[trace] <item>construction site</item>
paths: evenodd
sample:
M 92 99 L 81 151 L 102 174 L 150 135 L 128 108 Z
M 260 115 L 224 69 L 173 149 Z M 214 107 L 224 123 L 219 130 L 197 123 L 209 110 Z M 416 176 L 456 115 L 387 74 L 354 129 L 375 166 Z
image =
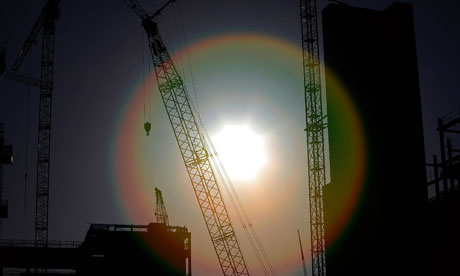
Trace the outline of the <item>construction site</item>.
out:
M 457 52 L 460 45 L 460 4 L 419 1 L 342 1 L 312 0 L 264 1 L 146 0 L 92 1 L 44 0 L 26 4 L 8 0 L 0 4 L 0 275 L 213 275 L 236 276 L 263 275 L 312 276 L 359 275 L 459 275 L 460 224 L 455 223 L 460 206 L 460 86 L 460 57 Z

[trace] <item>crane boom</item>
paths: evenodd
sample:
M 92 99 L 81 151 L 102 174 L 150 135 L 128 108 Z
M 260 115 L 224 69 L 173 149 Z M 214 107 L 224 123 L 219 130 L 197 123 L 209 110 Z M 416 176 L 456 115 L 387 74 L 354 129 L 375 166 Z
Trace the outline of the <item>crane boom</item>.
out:
M 300 4 L 301 30 L 302 37 L 304 86 L 306 122 L 307 150 L 309 200 L 311 243 L 312 266 L 312 276 L 322 276 L 326 275 L 325 245 L 324 232 L 323 191 L 323 187 L 326 181 L 324 145 L 324 131 L 326 127 L 324 121 L 327 116 L 323 116 L 320 63 L 317 14 L 316 0 L 299 0 Z
M 4 78 L 19 83 L 36 87 L 40 87 L 40 80 L 32 77 L 25 76 L 21 74 L 11 71 L 6 71 Z
M 36 21 L 34 25 L 19 54 L 12 67 L 14 71 L 17 71 L 20 67 L 23 61 L 27 55 L 32 45 L 35 44 L 39 33 L 41 30 L 43 25 L 45 12 L 45 8 L 44 8 L 41 13 L 39 17 Z
M 51 1 L 47 1 L 47 3 L 44 7 L 35 23 L 20 52 L 13 65 L 13 70 L 16 71 L 19 69 L 24 59 L 27 55 L 32 45 L 36 43 L 38 35 L 44 24 L 47 20 L 48 15 L 54 12 L 56 7 L 59 5 L 60 0 L 53 0 Z
M 200 127 L 192 111 L 187 92 L 182 79 L 178 73 L 160 36 L 157 24 L 152 20 L 152 16 L 146 13 L 138 1 L 128 0 L 123 0 L 142 20 L 142 24 L 146 32 L 148 39 L 160 93 L 189 177 L 210 237 L 223 273 L 225 276 L 250 275 L 235 233 L 211 164 Z

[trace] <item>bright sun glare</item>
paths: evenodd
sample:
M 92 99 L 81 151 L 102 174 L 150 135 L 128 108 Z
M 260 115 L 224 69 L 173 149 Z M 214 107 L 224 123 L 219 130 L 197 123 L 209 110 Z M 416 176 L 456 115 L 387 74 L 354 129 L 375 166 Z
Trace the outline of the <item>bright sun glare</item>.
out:
M 235 180 L 250 180 L 254 178 L 266 162 L 266 157 L 264 149 L 264 141 L 262 137 L 256 134 L 247 126 L 227 126 L 219 133 L 212 138 L 213 142 L 217 150 L 218 154 L 231 178 Z

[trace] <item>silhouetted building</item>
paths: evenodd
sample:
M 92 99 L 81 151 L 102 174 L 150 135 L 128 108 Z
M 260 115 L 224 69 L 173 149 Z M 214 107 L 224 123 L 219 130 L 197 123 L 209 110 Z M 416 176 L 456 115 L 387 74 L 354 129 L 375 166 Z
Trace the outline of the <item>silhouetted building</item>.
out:
M 73 242 L 49 242 L 47 247 L 36 247 L 33 241 L 4 240 L 0 242 L 0 271 L 15 271 L 19 274 L 26 275 L 35 274 L 35 268 L 41 269 L 37 272 L 41 275 L 69 274 L 84 275 L 184 275 L 191 276 L 191 235 L 185 227 L 179 227 L 167 226 L 161 223 L 151 223 L 147 225 L 124 225 L 102 224 L 91 224 L 83 243 Z M 47 269 L 46 274 L 43 269 Z
M 0 240 L 0 275 L 28 275 L 33 274 L 36 268 L 49 268 L 48 274 L 45 274 L 42 269 L 40 275 L 53 275 L 58 271 L 62 273 L 67 272 L 74 272 L 78 263 L 82 260 L 79 248 L 82 242 L 73 242 L 49 241 L 47 246 L 35 246 L 35 242 L 30 240 Z
M 430 201 L 426 218 L 426 223 L 427 233 L 426 238 L 423 243 L 428 260 L 425 266 L 427 269 L 425 275 L 433 275 L 454 276 L 459 275 L 460 270 L 458 263 L 460 256 L 459 247 L 460 249 L 460 225 L 458 222 L 460 206 L 460 191 L 457 189 L 442 197 Z
M 412 10 L 411 5 L 396 2 L 381 12 L 342 4 L 330 4 L 322 11 L 327 100 L 331 183 L 324 187 L 324 201 L 327 275 L 423 275 L 423 253 L 426 248 L 421 220 L 427 200 L 426 181 L 425 159 L 417 60 Z M 353 126 L 343 120 L 344 110 L 337 110 L 337 96 L 334 91 L 335 78 L 342 84 L 355 107 L 364 131 L 364 144 L 355 145 Z M 359 191 L 353 191 L 357 186 L 348 168 L 354 164 L 357 153 L 349 149 L 362 147 L 364 151 L 363 184 Z M 336 226 L 351 203 L 344 196 L 352 194 L 359 192 L 357 205 L 339 236 L 335 236 Z
M 172 227 L 162 223 L 152 223 L 146 226 L 92 224 L 81 247 L 84 261 L 77 270 L 78 274 L 93 275 L 191 275 L 190 234 L 185 227 Z

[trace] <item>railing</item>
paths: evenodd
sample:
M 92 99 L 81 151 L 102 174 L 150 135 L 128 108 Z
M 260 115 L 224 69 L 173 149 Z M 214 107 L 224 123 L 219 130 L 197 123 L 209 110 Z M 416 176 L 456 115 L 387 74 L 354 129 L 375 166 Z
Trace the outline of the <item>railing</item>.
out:
M 46 246 L 43 244 L 38 243 L 40 242 L 36 242 L 33 240 L 24 240 L 6 239 L 2 239 L 4 240 L 0 240 L 0 247 L 39 247 L 44 248 L 42 247 L 53 248 L 77 248 L 81 246 L 83 242 L 75 241 L 48 241 Z
M 183 232 L 187 233 L 188 231 L 186 227 L 174 226 L 167 226 L 167 232 Z
M 90 226 L 90 230 L 112 231 L 130 231 L 143 232 L 147 231 L 148 227 L 148 225 L 131 225 L 111 224 L 91 224 Z M 166 231 L 169 232 L 187 232 L 187 228 L 186 227 L 174 226 L 166 226 Z
M 91 224 L 90 226 L 90 230 L 94 230 L 113 231 L 139 231 L 146 231 L 147 227 L 147 225 L 130 225 L 112 224 Z
M 3 268 L 3 276 L 18 276 L 22 275 L 27 272 L 27 269 L 15 268 Z M 59 274 L 57 275 L 76 275 L 76 272 L 73 270 L 50 270 L 49 268 L 48 272 L 52 272 L 53 275 Z

